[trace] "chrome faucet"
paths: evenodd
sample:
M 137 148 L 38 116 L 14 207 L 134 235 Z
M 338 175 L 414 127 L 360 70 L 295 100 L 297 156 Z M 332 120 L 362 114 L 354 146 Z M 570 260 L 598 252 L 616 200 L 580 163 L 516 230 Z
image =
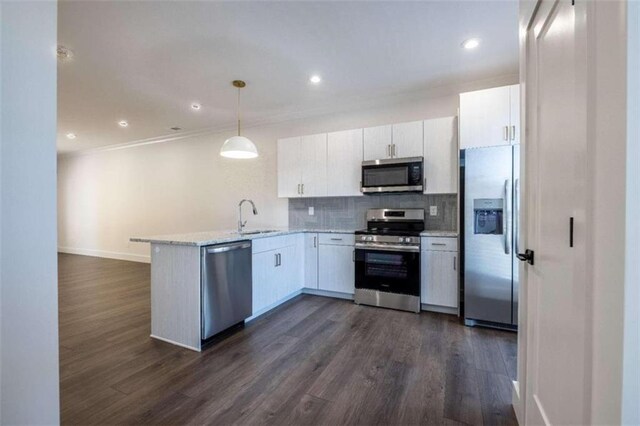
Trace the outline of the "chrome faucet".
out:
M 248 199 L 242 199 L 238 205 L 239 220 L 238 221 L 238 233 L 242 234 L 244 226 L 246 225 L 246 221 L 242 222 L 242 206 L 244 202 L 249 202 L 252 206 L 253 214 L 256 215 L 258 214 L 257 209 L 253 201 Z

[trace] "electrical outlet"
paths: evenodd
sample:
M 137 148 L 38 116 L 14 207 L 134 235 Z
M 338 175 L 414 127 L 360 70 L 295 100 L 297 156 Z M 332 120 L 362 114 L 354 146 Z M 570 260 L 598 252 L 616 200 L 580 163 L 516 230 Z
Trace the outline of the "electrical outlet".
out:
M 314 208 L 315 207 L 311 206 L 309 207 L 308 208 L 308 215 L 313 216 L 314 214 Z
M 430 206 L 429 212 L 430 210 L 430 216 L 437 216 L 438 214 L 438 210 L 437 206 Z

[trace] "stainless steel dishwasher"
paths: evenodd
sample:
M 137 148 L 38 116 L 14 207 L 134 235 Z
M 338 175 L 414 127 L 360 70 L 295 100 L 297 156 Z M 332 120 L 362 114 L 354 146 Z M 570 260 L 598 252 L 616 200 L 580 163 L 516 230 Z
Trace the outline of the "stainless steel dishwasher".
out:
M 252 253 L 250 240 L 226 244 L 202 247 L 201 252 L 202 259 L 201 318 L 201 339 L 205 340 L 218 333 L 232 326 L 242 322 L 252 314 Z

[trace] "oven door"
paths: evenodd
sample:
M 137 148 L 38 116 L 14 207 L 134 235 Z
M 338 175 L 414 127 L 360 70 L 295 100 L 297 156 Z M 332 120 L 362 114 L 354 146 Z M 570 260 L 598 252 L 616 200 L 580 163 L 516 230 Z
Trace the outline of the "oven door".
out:
M 420 251 L 401 251 L 397 249 L 373 248 L 355 248 L 355 288 L 366 289 L 416 296 L 420 297 Z
M 397 192 L 423 192 L 423 158 L 415 158 L 397 159 L 366 161 L 362 163 L 362 185 L 361 192 L 366 193 Z

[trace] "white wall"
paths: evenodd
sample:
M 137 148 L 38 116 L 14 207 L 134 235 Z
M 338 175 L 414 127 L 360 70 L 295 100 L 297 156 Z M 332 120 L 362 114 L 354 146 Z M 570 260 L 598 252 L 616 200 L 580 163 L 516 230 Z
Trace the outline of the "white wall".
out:
M 56 233 L 56 154 L 55 149 L 56 127 L 56 72 L 57 5 L 55 1 L 43 2 L 0 2 L 0 60 L 1 90 L 0 147 L 0 245 L 1 249 L 0 276 L 0 424 L 57 424 L 59 420 L 59 400 Z
M 515 83 L 518 76 L 507 76 L 493 80 L 434 90 L 430 96 L 390 101 L 355 112 L 335 114 L 245 129 L 243 133 L 256 143 L 261 156 L 254 160 L 234 160 L 221 158 L 218 153 L 222 143 L 231 133 L 196 136 L 174 141 L 96 152 L 60 155 L 58 176 L 59 216 L 59 247 L 61 251 L 141 261 L 148 261 L 148 244 L 128 242 L 130 237 L 207 230 L 232 229 L 236 227 L 238 202 L 243 198 L 254 199 L 259 211 L 259 216 L 251 216 L 249 208 L 245 214 L 249 227 L 287 226 L 288 220 L 288 201 L 277 198 L 276 139 L 284 137 L 363 127 L 390 123 L 457 115 L 458 92 Z

